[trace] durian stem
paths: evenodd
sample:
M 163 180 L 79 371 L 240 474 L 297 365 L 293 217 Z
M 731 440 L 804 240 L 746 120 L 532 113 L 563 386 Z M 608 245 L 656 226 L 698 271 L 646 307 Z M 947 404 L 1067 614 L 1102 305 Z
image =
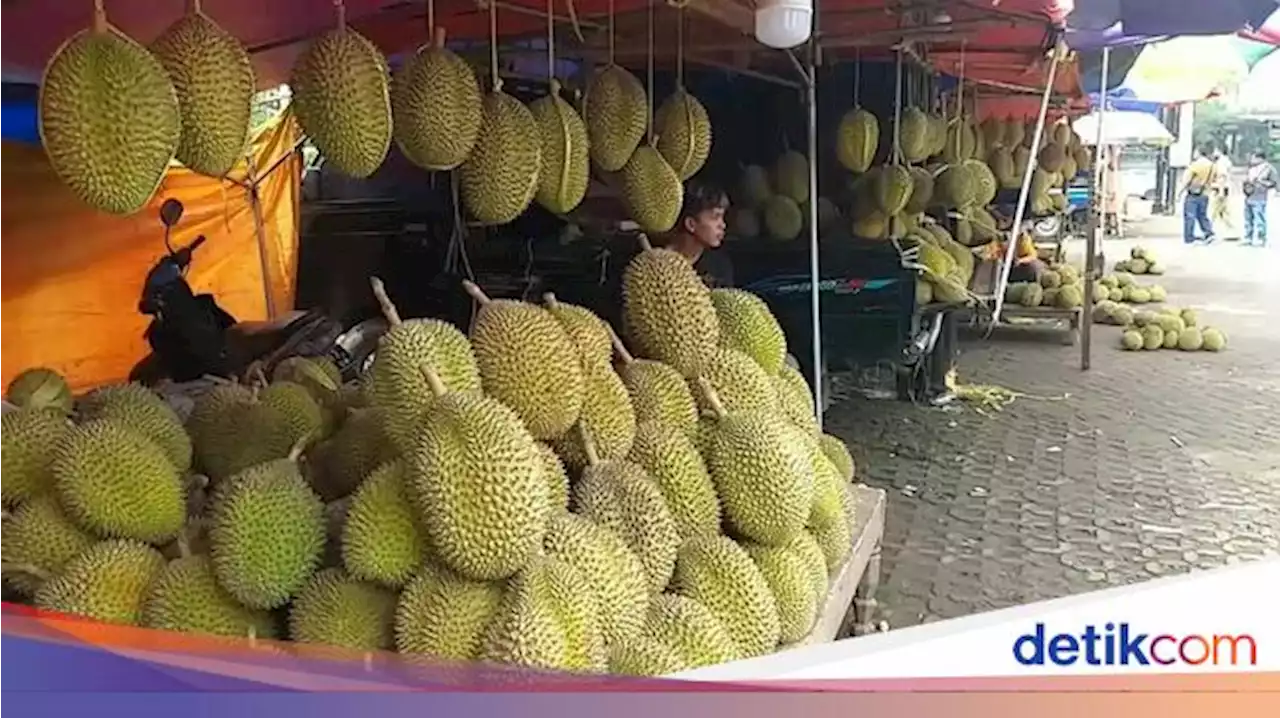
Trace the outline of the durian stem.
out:
M 614 0 L 609 0 L 608 7 L 609 24 L 608 29 L 608 51 L 609 65 L 614 65 L 616 60 L 616 43 L 615 39 L 616 31 L 616 21 L 615 4 Z
M 203 490 L 209 485 L 209 479 L 205 474 L 193 473 L 188 476 L 186 482 L 186 487 L 188 491 Z
M 177 548 L 180 558 L 189 558 L 191 554 L 189 538 L 187 532 L 184 527 L 184 530 L 180 532 L 176 540 Z
M 654 248 L 651 243 L 646 234 L 642 233 L 638 235 L 638 241 L 643 251 L 650 251 Z
M 462 285 L 464 289 L 472 298 L 483 306 L 488 304 L 492 301 L 480 287 L 470 280 L 463 280 Z
M 558 300 L 553 292 L 547 292 L 543 294 L 544 304 L 550 309 L 556 309 L 560 306 Z
M 428 366 L 423 366 L 421 371 L 433 395 L 437 397 L 443 396 L 448 392 L 447 388 L 435 370 Z
M 680 4 L 677 10 L 677 51 L 676 80 L 677 88 L 684 88 L 684 14 L 683 16 L 684 5 Z M 692 141 L 692 133 L 690 133 L 690 141 Z
M 555 79 L 555 46 L 554 27 L 555 21 L 554 4 L 554 0 L 547 0 L 546 6 L 547 22 L 547 41 L 548 63 L 548 77 L 551 81 Z M 555 94 L 554 87 L 551 94 Z
M 600 460 L 597 448 L 591 435 L 584 422 L 578 421 L 575 426 L 580 438 L 587 461 L 587 466 L 594 466 L 598 464 Z
M 383 281 L 377 277 L 371 277 L 370 281 L 373 293 L 380 306 L 382 312 L 391 327 L 399 326 L 402 322 L 397 309 L 386 292 Z
M 106 33 L 109 29 L 109 25 L 106 14 L 104 0 L 94 0 L 94 14 L 92 26 L 94 32 L 101 33 Z
M 346 12 L 344 0 L 334 0 L 334 5 L 337 11 L 338 24 L 338 28 L 342 30 L 346 30 Z
M 611 325 L 607 324 L 612 344 L 615 351 L 624 364 L 629 365 L 635 361 L 634 356 L 630 353 L 621 339 Z
M 255 650 L 257 646 L 257 638 L 256 629 L 252 624 L 248 628 L 248 632 L 247 636 L 250 648 Z
M 427 0 L 427 10 L 426 14 L 428 37 L 432 39 L 435 47 L 443 47 L 442 36 L 438 35 L 436 31 L 435 20 L 435 13 L 434 0 Z
M 489 14 L 490 48 L 491 73 L 493 88 L 493 92 L 500 92 L 502 85 L 502 81 L 499 75 L 498 40 L 497 32 L 496 11 L 496 2 L 493 0 L 488 0 Z
M 318 435 L 320 429 L 316 428 L 308 431 L 298 438 L 298 439 L 291 448 L 287 458 L 290 462 L 297 462 L 305 450 Z
M 23 564 L 5 563 L 0 565 L 0 572 L 5 574 L 20 573 L 28 575 L 40 581 L 46 581 L 52 578 L 51 573 L 37 566 L 30 564 Z
M 445 47 L 447 40 L 447 30 L 442 26 L 432 29 L 433 46 L 438 49 L 442 49 Z
M 373 652 L 365 651 L 362 657 L 363 667 L 366 672 L 372 672 L 373 668 Z
M 654 26 L 655 4 L 654 0 L 649 0 L 648 15 L 648 41 L 647 90 L 648 128 L 647 133 L 648 141 L 651 146 L 655 143 L 654 130 L 654 53 Z
M 202 13 L 202 0 L 188 0 L 187 5 L 189 14 L 197 14 Z
M 704 398 L 717 419 L 722 419 L 728 414 L 712 384 L 705 376 L 699 376 L 696 381 L 703 394 Z

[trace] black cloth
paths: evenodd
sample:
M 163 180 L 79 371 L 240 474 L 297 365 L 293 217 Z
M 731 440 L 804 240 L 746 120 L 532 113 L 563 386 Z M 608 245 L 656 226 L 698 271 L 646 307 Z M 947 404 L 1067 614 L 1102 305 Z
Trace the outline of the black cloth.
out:
M 698 261 L 694 263 L 694 268 L 708 286 L 713 288 L 720 287 L 734 287 L 734 277 L 733 266 L 727 251 L 723 247 L 719 249 L 704 251 Z

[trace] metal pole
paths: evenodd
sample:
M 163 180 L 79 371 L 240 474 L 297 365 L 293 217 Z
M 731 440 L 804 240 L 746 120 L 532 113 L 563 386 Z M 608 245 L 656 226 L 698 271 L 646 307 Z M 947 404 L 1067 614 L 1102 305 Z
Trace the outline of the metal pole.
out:
M 821 322 L 819 242 L 818 211 L 818 135 L 816 83 L 818 16 L 819 11 L 815 0 L 813 25 L 805 71 L 806 96 L 808 131 L 809 209 L 809 238 L 811 289 L 810 293 L 811 313 L 813 384 L 816 417 L 819 430 L 823 427 L 824 405 Z
M 1029 196 L 1029 190 L 1033 173 L 1036 167 L 1038 151 L 1055 82 L 1057 69 L 1064 49 L 1060 44 L 1055 46 L 1033 136 L 1027 165 L 1023 179 L 1001 271 L 997 284 L 995 295 L 996 304 L 992 318 L 992 329 L 998 323 L 1004 303 L 1004 298 L 1008 283 L 1008 278 L 1017 244 L 1017 240 L 1025 214 Z
M 1090 213 L 1085 255 L 1083 311 L 1087 313 L 1083 318 L 1081 341 L 1081 370 L 1088 370 L 1091 365 L 1091 341 L 1092 313 L 1096 275 L 1095 262 L 1099 229 L 1105 225 L 1101 221 L 1101 211 L 1105 210 L 1100 201 L 1100 194 L 1096 179 L 1097 172 L 1101 165 L 1102 149 L 1104 145 L 1104 126 L 1107 104 L 1109 62 L 1110 48 L 1105 46 L 1102 51 L 1100 89 L 1099 87 L 1100 104 L 1097 112 L 1095 156 L 1095 186 L 1092 195 L 1094 208 Z

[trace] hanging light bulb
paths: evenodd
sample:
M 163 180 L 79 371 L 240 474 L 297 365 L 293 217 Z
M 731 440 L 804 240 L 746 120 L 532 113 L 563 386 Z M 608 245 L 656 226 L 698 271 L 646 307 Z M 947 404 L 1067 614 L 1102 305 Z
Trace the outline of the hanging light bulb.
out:
M 813 18 L 813 0 L 758 0 L 754 20 L 754 33 L 757 40 L 767 46 L 779 49 L 787 49 L 795 47 L 809 40 L 812 32 Z

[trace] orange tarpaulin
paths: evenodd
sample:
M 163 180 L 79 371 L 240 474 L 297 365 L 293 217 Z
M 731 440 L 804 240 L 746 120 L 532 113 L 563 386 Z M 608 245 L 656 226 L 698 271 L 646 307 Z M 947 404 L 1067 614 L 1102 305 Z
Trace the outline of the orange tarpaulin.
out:
M 96 211 L 74 197 L 52 170 L 41 147 L 5 142 L 2 151 L 2 293 L 2 380 L 5 385 L 20 371 L 39 364 L 62 372 L 76 391 L 127 378 L 131 367 L 150 351 L 143 334 L 150 319 L 136 309 L 147 271 L 165 251 L 158 209 L 165 198 L 178 198 L 186 210 L 171 239 L 176 249 L 205 234 L 208 241 L 196 252 L 187 277 L 195 292 L 211 292 L 223 307 L 240 321 L 267 319 L 266 291 L 270 290 L 277 312 L 292 308 L 297 253 L 301 160 L 294 148 L 301 135 L 290 113 L 286 113 L 257 136 L 252 146 L 255 174 L 261 174 L 283 157 L 287 158 L 258 184 L 266 250 L 261 254 L 248 190 L 241 185 L 199 175 L 175 164 L 146 210 L 124 218 Z M 244 161 L 232 176 L 244 178 L 248 165 Z M 268 282 L 263 278 L 264 253 Z

